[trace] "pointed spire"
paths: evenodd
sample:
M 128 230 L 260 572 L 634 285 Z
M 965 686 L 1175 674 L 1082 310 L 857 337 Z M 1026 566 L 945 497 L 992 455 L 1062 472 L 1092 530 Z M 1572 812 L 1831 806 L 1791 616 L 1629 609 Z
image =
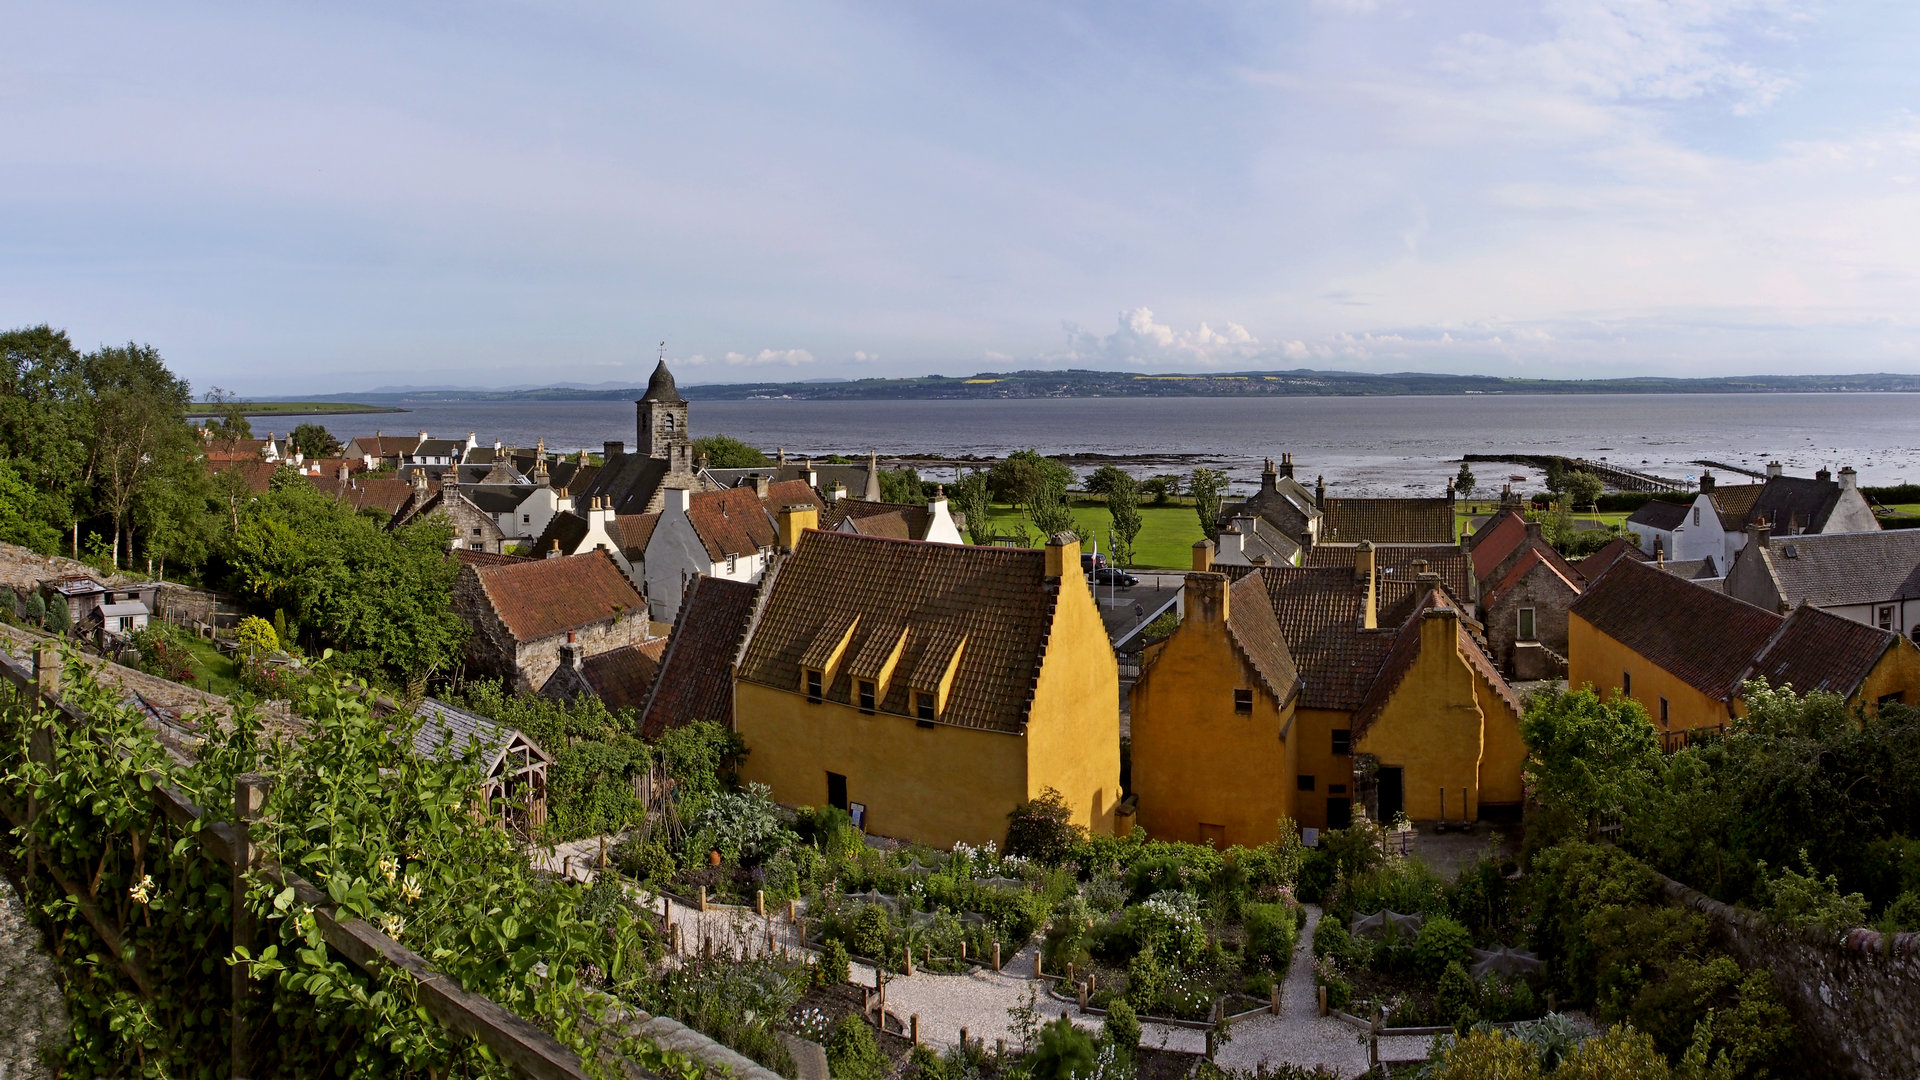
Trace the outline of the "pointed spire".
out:
M 658 363 L 651 377 L 646 391 L 640 401 L 676 404 L 684 403 L 684 398 L 678 393 L 674 378 L 662 357 Z

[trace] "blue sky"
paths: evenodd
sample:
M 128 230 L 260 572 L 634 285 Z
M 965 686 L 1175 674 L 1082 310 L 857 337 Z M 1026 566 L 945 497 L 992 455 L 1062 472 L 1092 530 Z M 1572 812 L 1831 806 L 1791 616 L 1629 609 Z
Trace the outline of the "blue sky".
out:
M 1920 6 L 1904 2 L 1303 0 L 1297 3 L 509 4 L 9 4 L 9 62 L 0 68 L 0 323 L 65 326 L 80 344 L 148 340 L 196 383 L 261 395 L 410 385 L 630 384 L 643 377 L 662 338 L 683 382 L 851 377 L 1065 365 L 1175 370 L 1301 367 L 1577 376 L 1920 369 Z

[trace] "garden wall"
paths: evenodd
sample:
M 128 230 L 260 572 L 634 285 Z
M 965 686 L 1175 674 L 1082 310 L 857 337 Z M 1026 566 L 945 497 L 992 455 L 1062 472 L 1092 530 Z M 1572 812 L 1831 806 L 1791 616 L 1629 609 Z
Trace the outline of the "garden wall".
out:
M 1839 937 L 1815 930 L 1797 930 L 1772 926 L 1760 914 L 1718 902 L 1683 884 L 1662 877 L 1670 901 L 1701 912 L 1710 918 L 1723 945 L 1746 966 L 1769 968 L 1812 1053 L 1857 1076 L 1920 1080 L 1920 932 L 1885 935 L 1870 929 L 1854 929 Z

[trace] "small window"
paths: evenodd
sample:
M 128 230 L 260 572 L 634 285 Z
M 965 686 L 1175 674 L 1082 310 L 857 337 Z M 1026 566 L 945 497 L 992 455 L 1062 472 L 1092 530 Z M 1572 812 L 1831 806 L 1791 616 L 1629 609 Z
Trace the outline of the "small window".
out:
M 522 524 L 530 524 L 530 514 L 522 514 Z
M 1253 703 L 1253 692 L 1249 689 L 1235 689 L 1233 693 L 1235 713 L 1248 716 L 1252 711 Z
M 935 698 L 933 694 L 924 692 L 916 692 L 914 696 L 916 717 L 919 721 L 930 723 L 935 720 Z
M 1670 721 L 1669 700 L 1664 696 L 1659 697 L 1659 719 L 1660 723 L 1663 728 L 1670 726 Z
M 1876 704 L 1882 706 L 1902 704 L 1904 700 L 1904 692 L 1894 692 L 1881 696 L 1876 699 Z
M 676 418 L 671 412 L 664 414 L 662 427 L 663 431 L 671 433 L 676 430 Z
M 1623 696 L 1631 696 L 1632 692 L 1632 683 L 1630 671 L 1623 671 L 1621 689 Z
M 1331 752 L 1335 755 L 1349 755 L 1351 751 L 1351 731 L 1347 729 L 1336 729 L 1331 732 Z
M 1701 509 L 1696 505 L 1692 511 L 1692 524 L 1698 527 L 1701 523 Z
M 859 690 L 858 697 L 860 711 L 866 714 L 871 714 L 875 711 L 876 699 L 876 685 L 872 682 L 863 680 L 858 683 Z
M 482 530 L 478 527 L 474 527 L 471 531 L 471 535 L 477 537 L 482 536 Z
M 1525 642 L 1531 642 L 1536 640 L 1535 619 L 1535 609 L 1531 607 L 1518 608 L 1517 616 L 1516 639 Z
M 1297 790 L 1302 791 L 1314 791 L 1316 783 L 1315 777 L 1311 775 L 1303 775 L 1297 776 Z
M 1878 625 L 1880 629 L 1887 630 L 1892 629 L 1893 615 L 1894 610 L 1892 606 L 1881 606 L 1878 610 Z
M 726 558 L 726 572 L 729 574 L 735 573 L 737 566 L 737 556 L 733 554 L 728 554 Z
M 806 670 L 806 696 L 810 702 L 819 703 L 822 699 L 822 673 L 815 670 Z

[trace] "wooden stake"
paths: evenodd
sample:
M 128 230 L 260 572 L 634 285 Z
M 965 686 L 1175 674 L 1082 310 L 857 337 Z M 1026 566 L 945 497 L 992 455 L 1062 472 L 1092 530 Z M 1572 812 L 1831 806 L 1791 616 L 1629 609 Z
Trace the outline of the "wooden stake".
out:
M 235 948 L 245 947 L 251 954 L 258 950 L 258 928 L 256 919 L 246 902 L 247 878 L 257 853 L 250 839 L 249 823 L 260 817 L 266 793 L 265 778 L 259 774 L 243 774 L 234 780 L 234 826 L 236 837 L 231 885 L 231 921 L 232 943 Z M 249 1017 L 251 992 L 249 971 L 237 963 L 231 969 L 232 1008 L 230 1015 L 230 1057 L 231 1075 L 236 1078 L 251 1077 L 253 1070 Z
M 992 943 L 992 964 L 993 970 L 998 974 L 1001 970 L 1001 948 L 1000 944 L 997 940 Z
M 1329 1014 L 1328 1001 L 1328 992 L 1325 984 L 1318 987 L 1319 1016 L 1324 1017 Z
M 1037 950 L 1034 957 L 1033 968 L 1034 979 L 1039 979 L 1043 977 L 1043 962 L 1041 952 Z
M 905 958 L 904 975 L 907 977 L 912 977 L 914 973 L 914 958 L 910 945 L 904 949 Z
M 699 887 L 698 898 L 698 907 L 700 911 L 704 913 L 708 910 L 707 887 L 703 885 Z
M 1270 988 L 1270 1014 L 1276 1016 L 1280 1015 L 1281 1007 L 1281 998 L 1280 987 L 1276 984 Z
M 764 890 L 756 890 L 755 907 L 756 914 L 764 917 L 766 913 L 765 906 L 765 894 Z
M 916 1013 L 909 1017 L 909 1035 L 912 1046 L 918 1047 L 920 1043 L 919 1030 L 919 1017 Z

